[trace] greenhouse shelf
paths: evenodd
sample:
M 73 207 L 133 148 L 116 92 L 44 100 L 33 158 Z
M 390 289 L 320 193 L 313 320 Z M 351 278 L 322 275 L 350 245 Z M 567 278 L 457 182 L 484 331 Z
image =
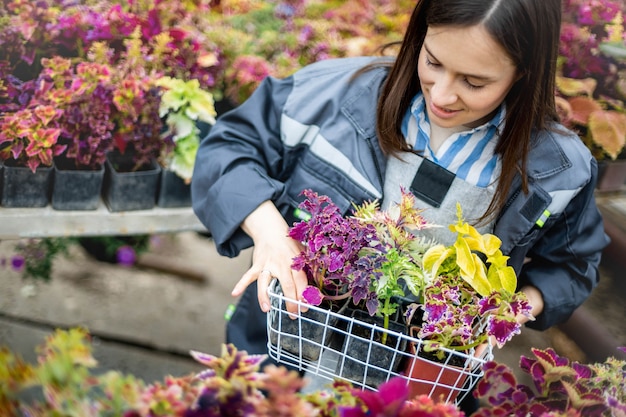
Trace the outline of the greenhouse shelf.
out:
M 61 211 L 53 209 L 50 205 L 42 208 L 12 208 L 0 207 L 0 240 L 11 239 L 49 237 L 147 234 L 165 233 L 175 233 L 185 231 L 207 232 L 207 230 L 196 217 L 191 207 L 177 208 L 165 208 L 157 207 L 147 210 L 116 212 L 110 212 L 101 200 L 98 208 L 94 210 Z

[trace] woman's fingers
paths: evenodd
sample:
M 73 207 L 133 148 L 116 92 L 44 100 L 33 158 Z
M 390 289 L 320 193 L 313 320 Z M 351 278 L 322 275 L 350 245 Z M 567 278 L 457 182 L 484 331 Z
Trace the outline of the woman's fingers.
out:
M 268 289 L 273 279 L 278 279 L 283 293 L 286 298 L 292 300 L 299 300 L 304 287 L 298 283 L 304 281 L 306 284 L 306 277 L 304 273 L 300 271 L 295 271 L 289 268 L 281 270 L 278 274 L 266 269 L 261 271 L 258 275 L 257 283 L 258 289 L 258 297 L 259 305 L 262 311 L 268 312 L 270 308 L 270 301 Z M 288 312 L 296 314 L 300 311 L 306 311 L 306 309 L 294 302 L 287 302 L 286 307 Z
M 258 275 L 257 283 L 258 293 L 258 299 L 259 305 L 262 311 L 267 313 L 270 309 L 270 302 L 268 292 L 268 288 L 273 277 L 274 277 L 272 273 L 269 269 L 263 269 Z
M 258 272 L 257 272 L 251 268 L 244 274 L 236 284 L 231 293 L 232 297 L 237 297 L 241 295 L 248 286 L 257 279 Z

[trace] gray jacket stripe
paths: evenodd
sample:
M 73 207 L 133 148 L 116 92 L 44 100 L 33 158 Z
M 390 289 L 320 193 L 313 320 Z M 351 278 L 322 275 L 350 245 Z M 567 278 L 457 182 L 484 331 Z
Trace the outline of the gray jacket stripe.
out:
M 560 214 L 575 196 L 581 191 L 582 187 L 571 190 L 559 190 L 548 192 L 552 199 L 547 209 L 551 214 Z
M 287 146 L 293 147 L 299 144 L 304 144 L 308 145 L 311 152 L 317 156 L 342 172 L 349 178 L 377 198 L 381 198 L 382 194 L 368 179 L 363 176 L 347 157 L 336 148 L 323 136 L 319 132 L 319 127 L 312 125 L 305 125 L 283 114 L 281 120 L 282 141 Z

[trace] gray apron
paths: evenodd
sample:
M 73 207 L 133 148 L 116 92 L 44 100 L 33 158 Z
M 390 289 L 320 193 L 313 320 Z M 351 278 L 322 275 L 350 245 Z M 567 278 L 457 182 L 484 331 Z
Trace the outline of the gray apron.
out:
M 429 222 L 441 226 L 420 231 L 420 234 L 434 239 L 439 243 L 450 246 L 456 239 L 456 235 L 449 230 L 448 226 L 457 222 L 457 202 L 461 205 L 464 220 L 475 227 L 481 233 L 491 233 L 493 229 L 493 221 L 486 222 L 476 225 L 477 220 L 484 214 L 494 195 L 496 183 L 486 188 L 476 186 L 467 182 L 429 160 L 412 153 L 401 153 L 401 160 L 395 157 L 388 157 L 384 187 L 383 200 L 380 207 L 385 210 L 389 209 L 392 204 L 397 204 L 401 198 L 401 187 L 413 193 L 416 197 L 415 207 L 425 210 L 420 214 Z

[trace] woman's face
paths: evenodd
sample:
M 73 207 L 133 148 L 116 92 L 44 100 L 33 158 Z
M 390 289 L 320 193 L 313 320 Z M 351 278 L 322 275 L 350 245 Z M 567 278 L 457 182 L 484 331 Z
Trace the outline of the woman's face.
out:
M 488 121 L 503 101 L 518 77 L 516 68 L 502 47 L 488 33 L 482 25 L 468 27 L 457 27 L 451 26 L 429 27 L 419 57 L 418 72 L 422 91 L 426 101 L 427 112 L 431 122 L 443 128 L 475 127 Z

